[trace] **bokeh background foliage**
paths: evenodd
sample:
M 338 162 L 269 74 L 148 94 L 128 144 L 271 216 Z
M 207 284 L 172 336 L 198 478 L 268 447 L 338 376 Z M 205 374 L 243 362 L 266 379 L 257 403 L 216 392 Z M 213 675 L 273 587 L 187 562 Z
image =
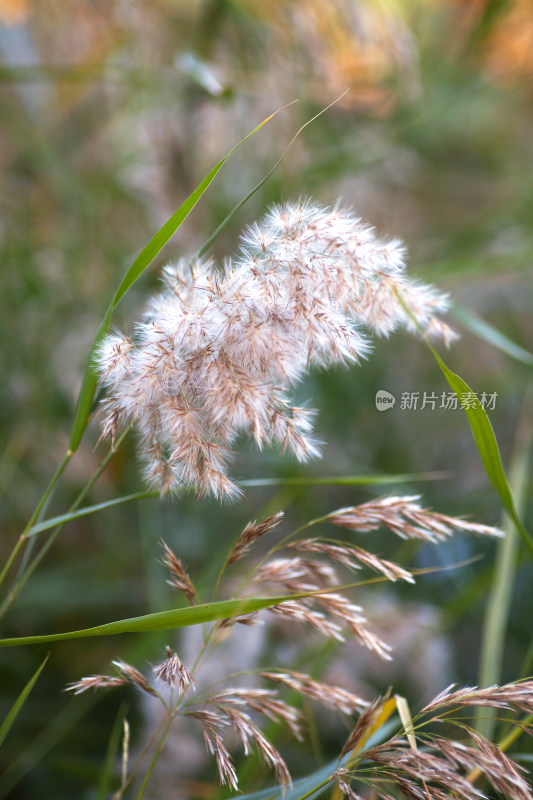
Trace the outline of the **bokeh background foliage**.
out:
M 0 487 L 3 561 L 65 451 L 84 365 L 94 334 L 120 279 L 141 248 L 224 154 L 256 125 L 282 105 L 297 99 L 235 153 L 157 262 L 197 250 L 234 205 L 267 173 L 300 126 L 349 88 L 349 92 L 302 132 L 275 173 L 225 227 L 210 251 L 220 259 L 236 250 L 239 231 L 271 202 L 308 195 L 328 204 L 340 196 L 382 233 L 403 238 L 410 250 L 410 272 L 449 291 L 464 311 L 456 323 L 463 336 L 445 359 L 478 392 L 499 393 L 492 421 L 526 521 L 531 519 L 528 384 L 531 372 L 532 317 L 533 193 L 530 174 L 533 152 L 533 8 L 529 0 L 183 0 L 124 1 L 0 0 L 1 340 L 2 346 Z M 243 501 L 220 510 L 215 503 L 188 496 L 173 501 L 146 499 L 71 522 L 6 618 L 3 637 L 70 630 L 173 606 L 158 558 L 161 536 L 180 554 L 200 586 L 210 586 L 226 548 L 249 519 L 283 507 L 293 524 L 379 493 L 381 488 L 281 484 L 249 488 Z M 462 412 L 437 409 L 376 411 L 375 391 L 441 393 L 449 388 L 424 344 L 400 333 L 389 341 L 377 340 L 373 357 L 362 368 L 312 375 L 298 392 L 320 410 L 318 430 L 327 443 L 322 461 L 302 468 L 276 453 L 258 454 L 244 442 L 234 462 L 234 474 L 251 479 L 382 473 L 446 472 L 441 480 L 410 482 L 401 491 L 423 492 L 427 503 L 446 513 L 471 514 L 487 524 L 500 522 L 501 506 L 485 475 Z M 114 720 L 125 702 L 134 733 L 146 724 L 135 696 L 68 698 L 60 692 L 67 681 L 105 669 L 111 657 L 157 662 L 166 639 L 156 635 L 58 644 L 2 748 L 1 797 L 94 797 Z M 495 546 L 459 539 L 437 550 L 401 548 L 384 535 L 382 552 L 421 567 L 484 555 L 470 566 L 420 578 L 416 587 L 375 594 L 375 613 L 399 653 L 390 671 L 355 662 L 362 683 L 377 693 L 390 682 L 414 700 L 422 672 L 443 680 L 478 681 L 484 613 L 494 576 Z M 532 671 L 529 649 L 532 565 L 518 546 L 504 582 L 510 603 L 504 642 L 492 657 L 504 681 Z M 0 710 L 2 718 L 48 652 L 41 647 L 0 650 Z M 61 514 L 93 472 L 104 452 L 93 422 L 47 512 Z M 111 462 L 88 500 L 96 503 L 141 489 L 132 440 Z M 127 326 L 157 281 L 157 263 L 130 291 L 114 317 L 115 324 Z M 471 331 L 476 313 L 523 349 L 510 353 Z M 217 797 L 216 778 L 189 786 L 190 796 Z M 296 774 L 312 769 L 318 753 L 292 753 Z M 328 757 L 343 740 L 331 731 L 323 746 Z M 422 691 L 442 688 L 428 680 Z

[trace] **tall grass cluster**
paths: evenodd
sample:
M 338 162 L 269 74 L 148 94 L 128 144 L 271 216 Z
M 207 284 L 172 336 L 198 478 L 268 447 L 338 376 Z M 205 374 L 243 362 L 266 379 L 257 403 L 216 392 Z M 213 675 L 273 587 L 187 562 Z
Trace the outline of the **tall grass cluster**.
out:
M 0 413 L 7 434 L 0 453 L 0 760 L 0 799 L 263 800 L 532 799 L 533 651 L 531 644 L 531 390 L 531 280 L 533 196 L 530 187 L 533 10 L 528 0 L 378 2 L 374 0 L 219 0 L 106 3 L 0 0 L 0 171 L 5 182 L 0 229 L 3 373 Z
M 369 651 L 374 659 L 393 660 L 392 647 L 374 629 L 361 604 L 368 583 L 413 582 L 419 572 L 374 552 L 371 535 L 383 528 L 408 542 L 440 544 L 453 535 L 504 536 L 499 528 L 423 508 L 419 497 L 388 494 L 305 521 L 292 531 L 284 530 L 283 510 L 247 524 L 226 554 L 209 597 L 199 590 L 180 557 L 164 541 L 162 560 L 170 585 L 187 605 L 82 630 L 2 639 L 0 646 L 20 646 L 97 636 L 198 626 L 202 634 L 186 659 L 177 642 L 152 669 L 116 657 L 111 674 L 89 674 L 65 687 L 75 695 L 131 685 L 145 695 L 145 732 L 133 742 L 127 713 L 111 738 L 102 786 L 112 787 L 112 798 L 148 796 L 171 737 L 177 737 L 177 751 L 200 732 L 215 763 L 220 784 L 235 792 L 240 789 L 235 749 L 241 752 L 241 771 L 250 757 L 271 770 L 280 788 L 260 789 L 247 798 L 358 797 L 457 798 L 484 798 L 481 782 L 512 800 L 533 798 L 522 766 L 506 754 L 509 741 L 532 729 L 533 681 L 525 680 L 485 688 L 446 686 L 434 699 L 418 698 L 420 709 L 413 713 L 407 700 L 388 687 L 376 698 L 306 672 L 282 655 L 273 664 L 259 651 L 251 666 L 238 656 L 251 627 L 262 626 L 264 639 L 280 626 L 286 637 L 293 625 L 304 629 L 301 647 L 317 649 L 317 634 L 334 643 L 327 659 L 335 661 L 348 638 Z M 89 489 L 134 429 L 147 483 L 162 493 L 212 495 L 219 501 L 237 498 L 242 491 L 227 473 L 227 461 L 244 433 L 252 436 L 257 446 L 288 449 L 300 463 L 320 454 L 312 430 L 312 410 L 292 405 L 291 392 L 310 370 L 357 363 L 362 369 L 371 349 L 367 331 L 388 336 L 400 326 L 422 336 L 468 416 L 476 444 L 488 474 L 528 545 L 532 540 L 519 519 L 484 407 L 460 377 L 449 370 L 430 344 L 429 335 L 450 344 L 457 336 L 439 316 L 449 306 L 446 295 L 407 276 L 402 243 L 381 241 L 367 225 L 341 206 L 330 209 L 309 201 L 278 205 L 243 234 L 239 255 L 220 264 L 194 256 L 163 268 L 164 291 L 155 295 L 131 333 L 109 331 L 113 308 L 180 224 L 212 180 L 223 160 L 143 250 L 123 279 L 95 338 L 77 405 L 70 446 L 4 566 L 0 580 L 13 580 L 0 611 L 4 615 L 21 593 L 64 526 L 80 515 L 99 512 L 98 506 L 79 509 Z M 104 438 L 111 437 L 111 450 L 67 513 L 47 520 L 46 506 L 83 436 L 97 392 L 96 374 L 107 393 L 96 403 Z M 342 715 L 349 733 L 334 762 L 295 780 L 283 753 L 288 735 L 304 742 L 312 717 L 303 713 L 308 703 L 326 706 Z M 497 743 L 480 731 L 475 718 L 457 712 L 475 707 L 509 711 L 510 735 Z M 14 703 L 1 728 L 6 735 L 26 702 L 46 660 Z M 226 671 L 210 669 L 219 647 L 230 642 L 235 654 Z M 169 793 L 182 776 L 179 754 L 175 777 L 167 775 Z M 141 495 L 112 498 L 104 507 L 138 499 Z M 47 535 L 36 555 L 32 545 L 36 535 Z

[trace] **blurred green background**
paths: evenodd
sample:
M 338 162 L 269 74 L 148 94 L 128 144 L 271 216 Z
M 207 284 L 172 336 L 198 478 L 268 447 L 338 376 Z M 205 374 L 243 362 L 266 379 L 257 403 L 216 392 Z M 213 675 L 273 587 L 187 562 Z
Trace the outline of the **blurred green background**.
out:
M 297 99 L 230 158 L 203 199 L 165 250 L 158 264 L 198 249 L 231 208 L 268 172 L 299 127 L 348 89 L 336 104 L 305 129 L 277 170 L 217 238 L 211 252 L 220 259 L 236 251 L 241 228 L 258 217 L 269 203 L 308 195 L 328 204 L 340 197 L 383 235 L 401 237 L 409 248 L 409 272 L 448 291 L 456 304 L 482 317 L 526 350 L 533 340 L 533 182 L 533 7 L 530 0 L 73 0 L 0 0 L 0 244 L 2 376 L 0 395 L 1 561 L 5 560 L 66 448 L 75 401 L 90 345 L 113 291 L 137 252 L 213 166 L 248 131 L 276 109 Z M 290 524 L 381 494 L 383 488 L 325 487 L 318 488 L 253 488 L 241 502 L 225 507 L 191 497 L 138 501 L 69 524 L 4 621 L 4 637 L 68 630 L 170 607 L 175 600 L 165 583 L 158 542 L 163 536 L 181 557 L 199 586 L 209 586 L 228 546 L 250 518 L 285 507 Z M 297 393 L 320 411 L 316 430 L 327 443 L 322 461 L 302 467 L 275 452 L 259 454 L 244 441 L 233 463 L 233 475 L 250 478 L 445 471 L 446 478 L 390 488 L 401 493 L 423 493 L 426 503 L 447 514 L 467 514 L 486 524 L 500 524 L 502 508 L 483 470 L 462 411 L 400 409 L 401 392 L 440 393 L 449 390 L 427 347 L 410 336 L 375 341 L 375 353 L 363 367 L 311 375 Z M 126 700 L 135 737 L 146 723 L 135 695 L 112 694 L 75 700 L 61 693 L 66 683 L 93 672 L 107 672 L 109 659 L 120 656 L 138 665 L 159 660 L 167 635 L 72 643 L 56 646 L 33 694 L 4 745 L 0 797 L 92 798 L 115 715 Z M 495 546 L 461 537 L 440 548 L 408 548 L 385 536 L 376 539 L 376 551 L 416 566 L 447 564 L 481 554 L 484 559 L 466 567 L 420 578 L 416 587 L 388 590 L 380 611 L 382 588 L 363 597 L 400 649 L 396 666 L 382 674 L 363 664 L 361 679 L 376 694 L 392 682 L 417 706 L 422 702 L 412 659 L 402 652 L 399 618 L 425 619 L 427 646 L 438 639 L 440 666 L 421 659 L 417 667 L 446 680 L 477 681 L 483 616 L 493 570 Z M 452 319 L 462 336 L 445 359 L 476 391 L 499 394 L 491 417 L 507 467 L 519 441 L 527 447 L 531 415 L 523 411 L 533 357 L 512 358 Z M 519 550 L 503 664 L 504 681 L 533 670 L 527 662 L 531 633 L 531 564 Z M 51 503 L 48 514 L 63 513 L 106 453 L 94 421 Z M 48 651 L 42 648 L 0 650 L 0 719 Z M 132 440 L 113 460 L 88 499 L 91 504 L 142 489 Z M 128 294 L 113 321 L 127 328 L 158 281 L 157 263 Z M 215 778 L 182 787 L 183 797 L 218 797 Z M 379 413 L 373 399 L 380 388 L 399 398 L 394 410 Z M 315 755 L 294 753 L 295 771 L 309 769 Z M 527 493 L 522 517 L 533 519 Z M 343 729 L 331 744 L 343 743 Z

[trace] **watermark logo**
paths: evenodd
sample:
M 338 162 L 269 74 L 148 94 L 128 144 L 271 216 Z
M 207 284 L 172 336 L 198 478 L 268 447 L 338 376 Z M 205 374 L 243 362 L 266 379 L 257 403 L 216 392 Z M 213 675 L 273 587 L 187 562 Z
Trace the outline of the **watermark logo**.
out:
M 398 406 L 399 410 L 415 411 L 427 409 L 434 410 L 438 409 L 449 410 L 463 409 L 468 410 L 479 408 L 490 411 L 495 409 L 498 393 L 494 392 L 489 393 L 485 392 L 477 393 L 471 391 L 458 393 L 442 391 L 438 392 L 418 391 L 414 392 L 402 392 L 400 397 Z M 376 392 L 375 402 L 377 410 L 384 411 L 392 409 L 396 402 L 396 397 L 388 391 L 381 389 Z
M 378 390 L 375 398 L 376 408 L 380 411 L 384 411 L 392 409 L 394 407 L 396 400 L 395 396 L 387 391 L 383 390 Z

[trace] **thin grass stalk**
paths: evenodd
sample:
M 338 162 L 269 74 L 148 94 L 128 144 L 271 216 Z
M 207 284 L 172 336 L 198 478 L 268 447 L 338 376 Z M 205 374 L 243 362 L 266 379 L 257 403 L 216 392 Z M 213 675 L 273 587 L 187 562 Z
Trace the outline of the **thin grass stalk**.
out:
M 169 732 L 174 718 L 170 717 L 164 730 L 153 757 L 144 779 L 142 783 L 138 794 L 136 800 L 140 800 L 143 796 L 152 773 L 154 769 Z
M 126 718 L 126 708 L 124 704 L 119 710 L 110 736 L 106 753 L 106 757 L 101 772 L 97 800 L 105 800 L 109 795 L 109 788 L 120 743 L 120 733 L 123 722 Z
M 49 536 L 47 540 L 38 553 L 14 583 L 8 594 L 0 606 L 0 619 L 5 615 L 35 570 L 54 543 L 60 533 L 63 529 L 66 523 L 62 523 L 55 528 Z M 110 449 L 91 478 L 78 495 L 70 507 L 68 513 L 75 511 L 81 504 L 107 466 L 112 457 L 118 450 L 124 441 L 131 427 L 128 426 Z M 29 534 L 25 533 L 23 541 L 27 540 Z M 31 526 L 27 526 L 28 532 Z
M 84 717 L 101 699 L 97 694 L 91 694 L 79 699 L 79 703 L 67 705 L 48 721 L 45 727 L 32 740 L 27 742 L 25 746 L 10 763 L 2 774 L 2 779 L 0 783 L 0 798 L 13 797 L 12 791 L 47 755 L 64 736 L 77 724 L 81 725 Z
M 160 497 L 160 493 L 156 491 L 144 491 L 129 495 L 121 496 L 105 502 L 90 506 L 84 507 L 75 511 L 47 519 L 40 523 L 33 526 L 27 533 L 27 539 L 32 538 L 46 531 L 56 527 L 60 524 L 66 524 L 71 521 L 87 516 L 107 508 L 113 507 L 120 504 L 134 500 Z
M 28 533 L 38 518 L 51 494 L 63 473 L 74 452 L 69 449 L 65 454 L 53 477 L 44 492 L 36 507 L 7 560 L 0 574 L 0 585 L 2 584 L 18 554 L 28 538 Z
M 126 790 L 130 785 L 135 775 L 145 756 L 158 740 L 158 737 L 164 733 L 167 727 L 171 725 L 173 718 L 169 719 L 171 720 L 165 719 L 159 724 L 147 743 L 140 752 L 131 768 L 127 777 L 115 794 L 112 795 L 113 800 L 120 800 Z
M 310 119 L 301 126 L 291 140 L 279 158 L 272 167 L 266 174 L 234 207 L 208 238 L 196 254 L 196 258 L 200 259 L 206 253 L 218 236 L 235 215 L 246 203 L 266 182 L 275 171 L 280 164 L 291 147 L 304 129 L 338 102 L 346 95 L 349 90 L 345 90 L 340 96 Z M 287 104 L 292 106 L 292 103 Z
M 500 681 L 505 644 L 505 640 L 517 564 L 517 554 L 519 546 L 519 538 L 517 529 L 510 517 L 504 512 L 502 526 L 506 536 L 497 543 L 494 577 L 487 604 L 483 627 L 481 656 L 478 684 L 483 688 L 496 684 Z M 533 401 L 533 394 L 529 391 L 524 402 L 521 416 L 517 430 L 515 444 L 510 467 L 509 481 L 516 504 L 518 515 L 523 514 L 526 497 L 528 474 L 528 462 L 533 436 L 530 414 Z M 476 708 L 476 727 L 480 734 L 491 740 L 496 723 L 495 712 L 485 708 Z

